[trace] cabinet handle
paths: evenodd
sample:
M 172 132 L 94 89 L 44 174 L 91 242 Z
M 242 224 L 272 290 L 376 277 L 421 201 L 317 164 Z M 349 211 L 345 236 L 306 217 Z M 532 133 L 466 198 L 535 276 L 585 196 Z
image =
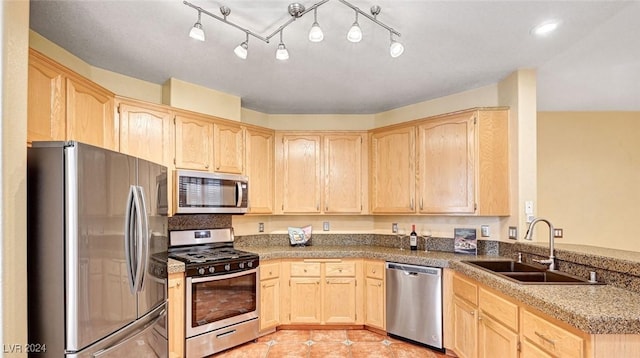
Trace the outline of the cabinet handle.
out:
M 320 205 L 321 204 L 317 203 L 316 210 L 319 211 L 320 209 Z
M 339 272 L 342 273 L 342 269 L 339 269 Z
M 205 169 L 209 169 L 209 165 L 207 163 L 205 166 Z
M 540 338 L 550 344 L 555 347 L 555 341 L 536 331 L 534 333 Z
M 374 270 L 373 268 L 372 273 L 375 274 L 376 272 L 375 268 Z
M 330 284 L 329 280 L 326 280 L 326 284 Z
M 382 283 L 380 281 L 378 284 L 378 287 L 381 287 Z
M 307 269 L 302 270 L 306 273 L 307 271 Z
M 414 200 L 412 197 L 410 200 L 410 209 L 413 210 L 414 210 Z
M 269 271 L 269 275 L 272 275 L 272 271 Z
M 420 203 L 420 210 L 423 210 L 423 199 L 421 196 Z
M 181 286 L 181 282 L 177 282 L 176 285 L 177 288 L 180 288 Z
M 216 168 L 216 170 L 219 170 L 220 168 L 219 164 Z

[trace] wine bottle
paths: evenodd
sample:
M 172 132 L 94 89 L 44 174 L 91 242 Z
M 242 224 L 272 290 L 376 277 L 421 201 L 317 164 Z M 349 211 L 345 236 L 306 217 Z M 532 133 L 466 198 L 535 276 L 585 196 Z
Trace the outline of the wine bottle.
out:
M 415 230 L 415 224 L 412 225 L 412 230 L 410 234 L 410 249 L 413 250 L 417 250 L 417 234 Z

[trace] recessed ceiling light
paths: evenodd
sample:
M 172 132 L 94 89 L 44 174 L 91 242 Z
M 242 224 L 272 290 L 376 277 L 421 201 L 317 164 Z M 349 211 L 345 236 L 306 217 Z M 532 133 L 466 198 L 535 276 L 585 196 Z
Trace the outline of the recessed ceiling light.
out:
M 535 27 L 531 30 L 531 33 L 535 35 L 542 36 L 547 35 L 552 32 L 556 30 L 559 25 L 559 22 L 554 20 L 555 21 L 546 21 Z

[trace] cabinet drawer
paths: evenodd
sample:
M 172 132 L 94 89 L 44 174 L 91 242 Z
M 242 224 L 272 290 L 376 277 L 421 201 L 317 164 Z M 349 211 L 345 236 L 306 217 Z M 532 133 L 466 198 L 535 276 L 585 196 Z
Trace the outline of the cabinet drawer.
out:
M 518 305 L 482 288 L 479 288 L 479 308 L 485 313 L 491 316 L 502 324 L 515 332 L 518 330 Z
M 318 262 L 292 262 L 290 268 L 290 272 L 291 276 L 296 277 L 319 277 L 321 270 L 321 264 Z
M 264 280 L 279 277 L 280 273 L 280 264 L 278 263 L 274 263 L 262 264 L 261 262 L 260 269 L 260 280 Z
M 384 262 L 365 262 L 365 271 L 366 277 L 379 279 L 383 279 L 385 274 L 385 266 Z
M 582 338 L 542 318 L 524 309 L 522 311 L 522 335 L 527 339 L 543 350 L 554 356 L 565 357 L 570 357 L 583 358 L 584 342 Z
M 351 277 L 355 276 L 356 272 L 355 262 L 327 262 L 325 268 L 325 273 L 327 277 Z
M 455 295 L 466 300 L 474 305 L 478 305 L 478 289 L 476 284 L 471 281 L 460 276 L 456 274 L 453 279 L 453 291 Z

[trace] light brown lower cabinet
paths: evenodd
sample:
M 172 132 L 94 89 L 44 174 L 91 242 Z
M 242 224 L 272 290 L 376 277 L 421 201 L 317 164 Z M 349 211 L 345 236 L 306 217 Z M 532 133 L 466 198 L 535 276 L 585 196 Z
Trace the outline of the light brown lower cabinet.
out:
M 168 284 L 168 318 L 169 358 L 179 358 L 184 357 L 185 331 L 185 282 L 183 273 L 173 273 L 169 275 Z
M 363 324 L 363 287 L 362 260 L 322 259 L 307 259 L 303 260 L 288 260 L 281 263 L 282 272 L 281 279 L 283 296 L 281 300 L 284 304 L 281 312 L 281 323 L 293 325 L 308 324 L 312 325 L 355 324 Z
M 262 333 L 274 330 L 278 326 L 280 317 L 280 297 L 281 293 L 280 286 L 280 261 L 274 261 L 276 262 L 261 263 L 260 268 L 260 293 L 259 328 Z
M 364 260 L 365 272 L 365 304 L 364 315 L 365 325 L 382 330 L 386 330 L 386 316 L 385 318 L 386 306 L 385 262 L 378 260 Z
M 448 328 L 453 337 L 447 347 L 460 357 L 469 358 L 507 357 L 520 358 L 543 358 L 547 357 L 580 358 L 639 357 L 640 343 L 640 335 L 595 335 L 589 334 L 545 314 L 525 304 L 511 298 L 461 274 L 453 273 L 451 294 L 452 308 L 445 321 L 453 327 Z

